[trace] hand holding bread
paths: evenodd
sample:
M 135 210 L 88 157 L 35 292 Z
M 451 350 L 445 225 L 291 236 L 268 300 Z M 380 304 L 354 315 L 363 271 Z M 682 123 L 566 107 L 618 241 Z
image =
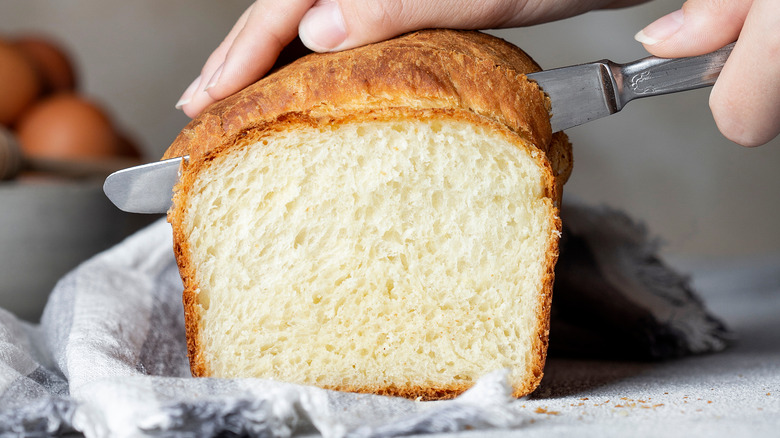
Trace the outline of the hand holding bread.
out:
M 475 1 L 443 0 L 436 1 L 360 0 L 293 0 L 282 2 L 271 0 L 257 0 L 243 13 L 227 36 L 206 62 L 199 77 L 188 87 L 176 105 L 192 118 L 214 101 L 220 100 L 254 82 L 268 72 L 282 49 L 298 35 L 308 48 L 317 52 L 338 51 L 388 39 L 411 31 L 429 28 L 481 29 L 529 25 L 566 18 L 585 12 L 590 8 L 623 6 L 642 2 L 647 0 L 600 0 L 586 3 L 574 0 L 549 1 L 539 0 L 524 1 L 508 0 Z
M 541 1 L 498 0 L 466 2 L 448 0 L 432 1 L 356 0 L 297 0 L 285 2 L 258 0 L 247 9 L 227 36 L 206 62 L 199 77 L 188 87 L 176 105 L 192 118 L 210 104 L 233 94 L 266 74 L 283 48 L 298 35 L 310 49 L 320 52 L 342 50 L 386 39 L 410 31 L 426 28 L 448 28 L 471 29 L 503 28 L 535 24 L 566 18 L 597 8 L 611 8 L 634 5 L 647 0 L 604 0 L 585 2 L 569 0 Z M 710 105 L 719 129 L 730 140 L 745 146 L 756 146 L 769 142 L 780 133 L 780 59 L 776 55 L 780 47 L 776 27 L 780 12 L 773 0 L 740 0 L 727 2 L 712 0 L 688 0 L 681 10 L 666 17 L 638 34 L 638 38 L 653 55 L 665 57 L 692 56 L 710 52 L 738 39 L 738 44 L 712 92 Z

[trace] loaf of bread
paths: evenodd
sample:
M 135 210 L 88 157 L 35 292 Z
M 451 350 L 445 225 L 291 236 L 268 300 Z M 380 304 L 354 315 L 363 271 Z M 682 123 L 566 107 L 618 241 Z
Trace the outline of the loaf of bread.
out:
M 248 88 L 208 108 L 181 132 L 164 157 L 187 156 L 168 216 L 174 231 L 174 248 L 185 288 L 183 297 L 191 368 L 194 376 L 268 378 L 338 390 L 393 395 L 426 400 L 454 397 L 470 387 L 485 373 L 507 368 L 515 397 L 528 394 L 540 383 L 546 354 L 552 286 L 561 224 L 558 215 L 562 186 L 571 171 L 571 147 L 563 133 L 551 133 L 546 95 L 523 74 L 540 69 L 525 53 L 503 40 L 479 32 L 428 30 L 345 52 L 308 55 L 278 70 Z

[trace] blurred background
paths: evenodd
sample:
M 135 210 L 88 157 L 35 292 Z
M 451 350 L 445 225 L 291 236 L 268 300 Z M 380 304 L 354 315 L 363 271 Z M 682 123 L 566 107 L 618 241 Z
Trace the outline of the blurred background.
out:
M 776 226 L 780 212 L 780 139 L 760 148 L 748 149 L 733 144 L 720 135 L 708 110 L 708 89 L 632 102 L 619 114 L 567 131 L 574 145 L 575 167 L 564 196 L 622 209 L 645 224 L 662 241 L 662 255 L 673 262 L 732 259 L 777 260 L 780 253 L 780 229 Z M 28 0 L 0 4 L 0 38 L 8 40 L 28 35 L 42 35 L 55 41 L 67 52 L 76 69 L 78 93 L 103 107 L 116 129 L 137 148 L 141 161 L 157 160 L 189 119 L 173 106 L 187 85 L 197 76 L 203 63 L 251 1 L 245 0 L 185 0 L 110 2 L 95 0 L 46 1 Z M 120 213 L 103 198 L 98 181 L 75 184 L 0 183 L 0 306 L 30 319 L 36 319 L 40 305 L 58 277 L 84 259 L 153 219 Z M 681 7 L 682 1 L 657 0 L 629 9 L 595 12 L 563 21 L 526 28 L 490 32 L 522 47 L 546 69 L 608 58 L 625 63 L 648 55 L 632 35 L 654 20 Z

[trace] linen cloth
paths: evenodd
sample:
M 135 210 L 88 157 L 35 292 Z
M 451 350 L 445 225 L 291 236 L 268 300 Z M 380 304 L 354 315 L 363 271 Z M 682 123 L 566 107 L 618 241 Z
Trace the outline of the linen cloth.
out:
M 452 401 L 423 402 L 383 396 L 352 394 L 261 379 L 234 379 L 192 378 L 189 373 L 181 298 L 182 287 L 172 250 L 170 225 L 161 219 L 113 248 L 90 259 L 62 279 L 54 289 L 39 324 L 29 324 L 0 309 L 0 432 L 33 435 L 77 433 L 92 437 L 153 436 L 277 436 L 320 435 L 328 437 L 381 437 L 479 430 L 496 431 L 523 428 L 533 416 L 521 400 L 512 399 L 504 370 L 496 370 L 482 378 L 473 388 Z M 691 289 L 687 279 L 664 265 L 656 255 L 657 246 L 644 228 L 617 211 L 574 204 L 563 212 L 565 228 L 554 296 L 551 349 L 566 355 L 605 354 L 624 359 L 661 359 L 723 350 L 732 336 L 722 323 L 710 314 Z M 587 319 L 573 309 L 590 309 L 596 317 Z

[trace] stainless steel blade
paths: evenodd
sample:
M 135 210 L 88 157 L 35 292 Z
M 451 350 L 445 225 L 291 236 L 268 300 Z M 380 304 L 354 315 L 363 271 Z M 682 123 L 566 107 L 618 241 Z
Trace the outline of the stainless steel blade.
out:
M 135 213 L 166 213 L 172 204 L 172 190 L 179 177 L 179 170 L 181 162 L 189 158 L 185 156 L 151 163 L 120 170 L 109 175 L 103 185 L 104 192 L 114 205 L 123 211 Z
M 608 60 L 544 71 L 527 75 L 528 78 L 538 83 L 551 99 L 551 123 L 554 132 L 580 125 L 619 112 L 629 101 L 639 98 L 678 92 L 709 86 L 714 84 L 734 45 L 730 45 L 711 53 L 694 57 L 669 59 L 650 57 L 626 64 L 617 64 Z

